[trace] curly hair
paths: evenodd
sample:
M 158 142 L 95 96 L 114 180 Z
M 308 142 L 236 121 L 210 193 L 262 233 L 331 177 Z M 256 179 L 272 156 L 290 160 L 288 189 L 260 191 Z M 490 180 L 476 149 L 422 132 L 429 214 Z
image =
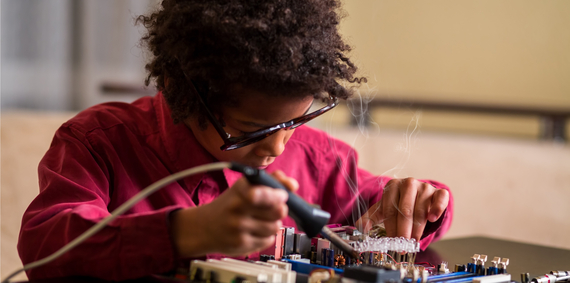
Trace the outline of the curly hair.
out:
M 207 103 L 215 109 L 223 103 L 236 100 L 228 90 L 233 85 L 239 84 L 246 87 L 267 92 L 272 95 L 303 96 L 312 95 L 316 98 L 324 98 L 324 92 L 345 100 L 352 95 L 352 89 L 342 86 L 338 82 L 359 83 L 367 79 L 354 77 L 357 68 L 345 54 L 351 50 L 350 46 L 344 43 L 338 32 L 338 26 L 341 16 L 336 12 L 340 7 L 339 0 L 183 0 L 164 0 L 161 9 L 147 16 L 143 15 L 137 18 L 137 23 L 142 23 L 149 31 L 142 39 L 142 43 L 147 45 L 153 57 L 146 66 L 148 76 L 145 82 L 147 86 L 154 77 L 157 88 L 161 90 L 172 112 L 172 117 L 177 124 L 191 115 L 198 115 L 202 124 L 205 119 L 196 97 L 193 97 L 187 77 L 195 83 L 197 88 L 208 90 Z

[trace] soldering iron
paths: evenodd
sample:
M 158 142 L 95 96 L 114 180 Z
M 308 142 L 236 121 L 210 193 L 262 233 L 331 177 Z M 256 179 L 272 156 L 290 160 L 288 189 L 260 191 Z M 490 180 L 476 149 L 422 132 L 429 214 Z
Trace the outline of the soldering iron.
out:
M 306 233 L 309 238 L 316 237 L 319 233 L 347 255 L 358 260 L 359 254 L 353 248 L 335 233 L 330 230 L 326 225 L 331 217 L 330 213 L 310 205 L 306 201 L 296 194 L 288 190 L 283 185 L 268 174 L 264 170 L 251 167 L 232 162 L 229 169 L 242 173 L 251 184 L 257 184 L 284 190 L 288 193 L 288 199 L 286 203 L 289 209 L 289 214 L 295 221 L 299 229 Z

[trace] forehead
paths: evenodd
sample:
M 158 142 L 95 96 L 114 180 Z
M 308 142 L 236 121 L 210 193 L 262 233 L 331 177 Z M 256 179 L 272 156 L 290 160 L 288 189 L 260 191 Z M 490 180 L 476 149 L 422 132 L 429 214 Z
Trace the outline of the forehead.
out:
M 309 94 L 305 95 L 299 95 L 289 96 L 281 94 L 274 94 L 257 90 L 238 87 L 232 91 L 232 95 L 236 98 L 234 103 L 223 108 L 224 115 L 228 115 L 232 118 L 244 121 L 250 121 L 261 122 L 269 124 L 275 124 L 293 119 L 303 115 L 309 108 L 313 100 L 313 96 Z

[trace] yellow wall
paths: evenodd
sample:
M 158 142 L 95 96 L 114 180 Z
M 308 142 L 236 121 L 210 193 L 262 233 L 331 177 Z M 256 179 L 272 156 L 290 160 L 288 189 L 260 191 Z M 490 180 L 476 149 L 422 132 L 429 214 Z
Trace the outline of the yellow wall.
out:
M 368 86 L 362 87 L 361 91 L 388 98 L 483 103 L 496 105 L 527 106 L 570 109 L 570 1 L 551 0 L 541 1 L 518 0 L 484 1 L 454 1 L 450 0 L 430 1 L 409 1 L 345 0 L 343 9 L 349 14 L 342 22 L 341 30 L 347 40 L 354 48 L 352 55 L 363 74 L 369 78 Z M 538 117 L 515 117 L 517 128 L 514 135 L 533 135 L 538 132 Z M 436 127 L 448 127 L 440 123 L 458 124 L 456 120 L 445 115 L 425 122 L 427 127 L 438 121 Z M 381 116 L 382 121 L 388 121 L 397 116 L 407 115 L 405 109 L 395 116 Z M 501 117 L 485 116 L 487 120 Z M 504 127 L 500 125 L 496 131 L 501 132 Z M 471 128 L 465 122 L 462 127 Z M 425 113 L 424 119 L 432 115 Z M 474 130 L 478 131 L 477 121 Z M 509 118 L 504 123 L 508 124 Z

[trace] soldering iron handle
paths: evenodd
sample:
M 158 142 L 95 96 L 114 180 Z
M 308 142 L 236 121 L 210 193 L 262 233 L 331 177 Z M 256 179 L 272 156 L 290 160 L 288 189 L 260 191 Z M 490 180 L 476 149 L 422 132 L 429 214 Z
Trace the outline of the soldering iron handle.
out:
M 296 194 L 288 190 L 279 182 L 268 174 L 263 170 L 258 169 L 232 162 L 231 169 L 243 173 L 244 175 L 251 184 L 258 184 L 285 190 L 288 194 L 287 205 L 289 209 L 289 214 L 295 221 L 298 227 L 299 228 L 306 233 L 309 238 L 315 237 L 320 233 L 322 228 L 327 224 L 330 218 L 330 213 L 314 207 L 307 203 L 306 201 Z

